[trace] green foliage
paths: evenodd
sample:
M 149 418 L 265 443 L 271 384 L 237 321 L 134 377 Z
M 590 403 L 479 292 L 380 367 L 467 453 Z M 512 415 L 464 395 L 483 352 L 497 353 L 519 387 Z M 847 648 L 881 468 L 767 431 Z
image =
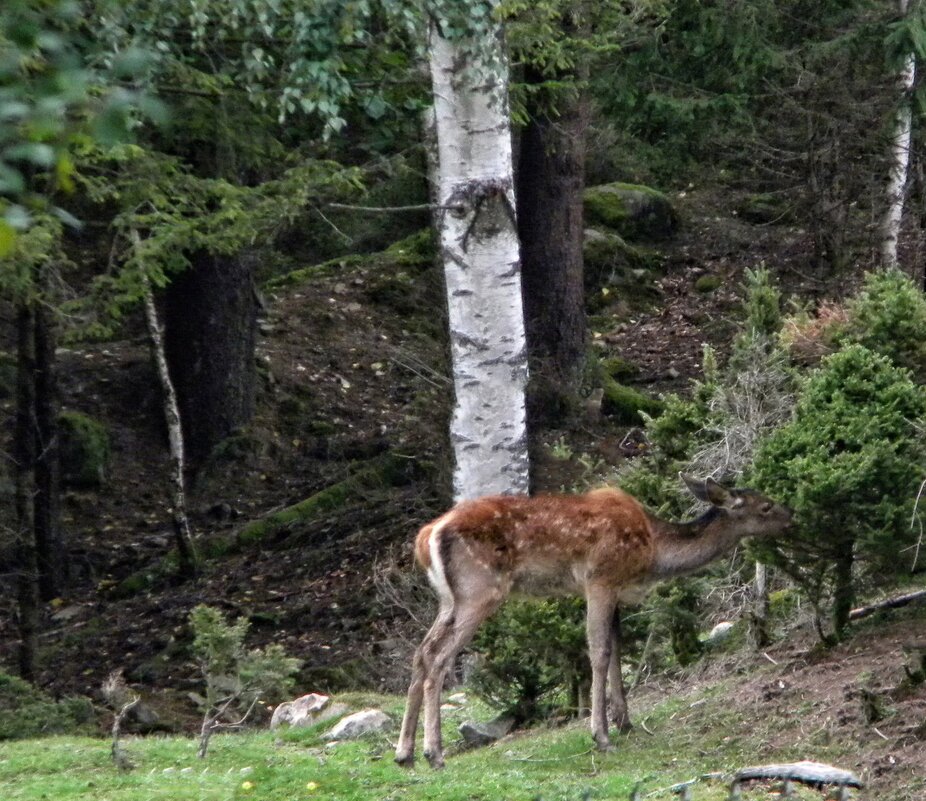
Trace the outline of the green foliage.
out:
M 763 548 L 763 555 L 793 575 L 818 607 L 832 596 L 834 627 L 838 635 L 845 628 L 848 612 L 858 586 L 868 577 L 891 575 L 911 568 L 911 561 L 899 556 L 915 536 L 910 529 L 911 508 L 926 465 L 926 445 L 920 427 L 926 415 L 926 390 L 912 382 L 908 373 L 862 345 L 852 345 L 829 357 L 811 374 L 801 392 L 793 421 L 772 433 L 760 448 L 752 474 L 757 485 L 795 510 L 798 524 L 797 534 Z
M 82 413 L 70 411 L 61 413 L 58 419 L 60 442 L 60 455 L 62 479 L 66 485 L 84 488 L 98 488 L 105 483 L 110 457 L 110 443 L 107 429 L 102 423 Z
M 84 15 L 80 4 L 71 0 L 51 0 L 41 3 L 7 0 L 0 9 L 0 214 L 0 258 L 12 248 L 14 231 L 28 229 L 34 212 L 47 212 L 72 225 L 77 219 L 51 200 L 58 193 L 70 193 L 74 187 L 75 168 L 72 151 L 75 144 L 89 139 L 110 142 L 128 138 L 131 114 L 138 109 L 161 120 L 164 110 L 153 98 L 114 84 L 133 78 L 143 67 L 146 55 L 136 47 L 113 53 L 101 64 L 98 40 L 82 31 Z
M 901 271 L 892 269 L 868 273 L 861 290 L 848 306 L 849 317 L 845 330 L 835 337 L 837 342 L 854 342 L 889 358 L 897 365 L 911 370 L 918 380 L 926 381 L 926 297 L 918 286 Z
M 474 640 L 474 647 L 482 656 L 470 679 L 470 685 L 476 694 L 494 707 L 514 716 L 520 722 L 534 722 L 555 712 L 575 711 L 576 692 L 589 680 L 590 672 L 586 648 L 584 603 L 580 599 L 528 600 L 515 599 L 510 601 L 480 628 Z
M 248 619 L 242 617 L 230 624 L 218 609 L 201 604 L 190 612 L 190 624 L 194 634 L 192 650 L 206 681 L 207 701 L 210 707 L 215 707 L 228 698 L 235 698 L 245 707 L 258 696 L 279 700 L 290 692 L 294 683 L 293 676 L 300 666 L 300 660 L 287 656 L 281 645 L 272 644 L 262 649 L 247 649 L 244 643 L 250 626 Z
M 651 625 L 658 626 L 669 632 L 672 651 L 679 665 L 686 666 L 697 660 L 703 651 L 703 646 L 699 638 L 699 615 L 702 605 L 702 599 L 706 594 L 705 582 L 697 579 L 678 579 L 658 586 L 647 606 L 652 610 Z
M 654 417 L 659 415 L 662 410 L 662 402 L 626 385 L 621 384 L 609 377 L 605 376 L 602 381 L 604 392 L 601 407 L 602 413 L 611 417 L 617 422 L 631 425 L 642 423 L 645 416 Z
M 0 741 L 31 738 L 56 734 L 66 734 L 89 733 L 92 729 L 94 715 L 92 705 L 88 699 L 73 698 L 57 701 L 23 680 L 0 671 Z
M 613 183 L 586 188 L 583 197 L 584 212 L 589 224 L 598 224 L 614 230 L 621 236 L 632 241 L 642 239 L 664 239 L 673 235 L 679 224 L 677 213 L 666 195 L 649 187 L 623 183 Z

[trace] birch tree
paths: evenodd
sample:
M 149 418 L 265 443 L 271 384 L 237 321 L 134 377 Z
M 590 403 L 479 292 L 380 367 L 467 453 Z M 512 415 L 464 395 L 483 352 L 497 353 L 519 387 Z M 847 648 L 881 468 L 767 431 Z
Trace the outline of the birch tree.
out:
M 450 431 L 455 460 L 454 495 L 456 500 L 494 493 L 522 493 L 529 489 L 525 399 L 527 363 L 513 176 L 510 122 L 507 92 L 508 72 L 500 26 L 492 20 L 495 0 L 453 12 L 454 17 L 466 17 L 465 34 L 436 11 L 431 21 L 428 45 L 437 138 L 437 225 L 446 283 L 455 402 Z
M 898 241 L 902 221 L 905 193 L 909 169 L 913 118 L 912 97 L 916 76 L 916 50 L 911 43 L 902 56 L 901 68 L 898 73 L 898 87 L 901 92 L 901 98 L 896 113 L 891 141 L 891 151 L 887 197 L 887 204 L 881 224 L 881 263 L 884 268 L 898 267 Z M 918 0 L 898 0 L 898 10 L 905 23 L 902 30 L 910 31 L 912 22 L 911 8 Z

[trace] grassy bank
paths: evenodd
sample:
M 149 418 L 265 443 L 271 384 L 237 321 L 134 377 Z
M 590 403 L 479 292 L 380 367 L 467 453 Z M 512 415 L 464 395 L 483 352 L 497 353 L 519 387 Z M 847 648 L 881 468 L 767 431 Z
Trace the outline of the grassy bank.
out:
M 217 736 L 204 763 L 196 758 L 193 738 L 159 737 L 126 740 L 124 744 L 137 768 L 120 774 L 111 763 L 109 742 L 103 739 L 58 737 L 0 744 L 0 787 L 5 801 L 244 801 L 310 801 L 386 801 L 390 799 L 460 801 L 479 799 L 532 800 L 627 799 L 638 783 L 644 796 L 672 798 L 669 786 L 707 774 L 727 774 L 748 763 L 808 758 L 852 764 L 847 742 L 825 738 L 778 737 L 796 723 L 750 713 L 730 703 L 725 683 L 710 685 L 694 694 L 666 696 L 654 692 L 636 704 L 638 727 L 628 736 L 619 738 L 616 751 L 604 754 L 592 750 L 587 727 L 582 722 L 515 735 L 490 748 L 455 754 L 456 727 L 474 711 L 465 709 L 444 713 L 449 756 L 445 771 L 432 772 L 421 758 L 416 768 L 404 771 L 391 762 L 393 734 L 328 747 L 320 736 L 330 723 L 277 737 L 267 732 Z M 718 777 L 700 780 L 692 793 L 695 801 L 727 799 L 728 785 Z M 381 706 L 397 720 L 401 711 L 401 698 L 384 698 Z M 750 790 L 743 798 L 769 798 L 767 787 Z M 818 794 L 806 789 L 799 797 L 820 798 Z

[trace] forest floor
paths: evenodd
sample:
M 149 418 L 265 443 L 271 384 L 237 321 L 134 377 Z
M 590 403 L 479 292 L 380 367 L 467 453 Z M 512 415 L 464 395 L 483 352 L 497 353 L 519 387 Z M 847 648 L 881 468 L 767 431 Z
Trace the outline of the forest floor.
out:
M 62 515 L 72 549 L 73 591 L 48 606 L 41 641 L 39 684 L 57 695 L 95 694 L 109 672 L 118 668 L 161 714 L 166 729 L 183 730 L 193 726 L 199 712 L 186 693 L 202 690 L 197 666 L 189 660 L 187 616 L 195 604 L 206 603 L 249 618 L 256 643 L 276 642 L 305 661 L 300 690 L 359 687 L 398 692 L 406 682 L 409 648 L 422 629 L 402 605 L 418 609 L 414 586 L 399 588 L 399 601 L 385 597 L 379 577 L 411 565 L 409 542 L 419 526 L 447 507 L 450 466 L 443 445 L 452 389 L 446 380 L 440 276 L 415 240 L 380 254 L 334 262 L 266 288 L 260 343 L 261 389 L 255 424 L 223 445 L 200 470 L 190 494 L 193 526 L 204 542 L 223 544 L 223 557 L 210 560 L 201 579 L 179 585 L 160 574 L 171 545 L 166 449 L 157 386 L 143 338 L 74 348 L 61 353 L 64 405 L 103 420 L 110 431 L 112 456 L 106 482 L 100 489 L 67 492 Z M 825 281 L 809 273 L 807 234 L 794 226 L 749 224 L 730 211 L 734 202 L 721 193 L 692 191 L 675 196 L 684 223 L 676 239 L 657 246 L 662 259 L 649 301 L 615 306 L 595 316 L 593 345 L 602 356 L 618 355 L 640 368 L 635 383 L 648 392 L 684 391 L 699 374 L 704 342 L 725 353 L 741 311 L 743 270 L 766 264 L 777 274 L 785 292 L 807 299 L 844 296 L 854 280 Z M 737 710 L 800 710 L 791 731 L 768 732 L 770 751 L 816 738 L 846 737 L 858 744 L 858 768 L 872 778 L 926 776 L 926 696 L 922 690 L 901 699 L 902 644 L 922 630 L 923 619 L 900 617 L 860 628 L 859 635 L 833 651 L 816 650 L 811 634 L 799 631 L 762 656 L 708 660 L 695 670 L 653 680 L 637 690 L 639 698 L 716 680 L 718 670 L 747 674 L 764 661 L 770 667 L 739 683 L 730 703 Z M 583 419 L 544 433 L 535 466 L 536 489 L 557 490 L 584 477 L 589 459 L 611 464 L 623 458 L 619 445 L 628 429 Z M 235 537 L 247 523 L 339 483 L 347 481 L 346 499 L 337 507 L 272 531 L 256 544 L 242 545 Z M 0 663 L 14 664 L 14 594 L 5 587 L 0 600 Z M 890 710 L 883 723 L 866 722 L 859 697 L 866 687 L 884 695 Z M 404 467 L 372 481 L 362 479 L 363 471 L 389 454 Z M 714 292 L 697 292 L 693 286 L 705 274 L 721 279 Z M 563 457 L 553 445 L 568 441 L 572 457 Z

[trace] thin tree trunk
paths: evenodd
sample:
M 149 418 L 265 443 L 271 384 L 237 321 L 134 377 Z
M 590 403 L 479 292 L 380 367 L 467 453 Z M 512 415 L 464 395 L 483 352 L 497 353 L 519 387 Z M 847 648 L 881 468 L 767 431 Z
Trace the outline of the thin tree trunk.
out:
M 39 571 L 39 589 L 42 600 L 49 601 L 62 595 L 67 581 L 67 562 L 64 542 L 60 525 L 60 476 L 58 418 L 59 408 L 55 359 L 56 338 L 53 313 L 41 304 L 36 304 L 34 318 L 36 368 L 35 372 L 36 446 L 35 478 L 36 492 L 34 511 L 35 538 Z
M 758 561 L 755 566 L 755 571 L 753 589 L 753 609 L 752 620 L 753 642 L 757 648 L 762 648 L 768 645 L 771 640 L 768 621 L 769 613 L 769 599 L 767 573 L 767 566 Z
M 144 303 L 147 326 L 152 348 L 152 352 L 162 389 L 172 468 L 172 520 L 178 554 L 178 566 L 180 575 L 188 578 L 197 574 L 198 560 L 186 509 L 184 477 L 185 472 L 184 441 L 177 395 L 168 369 L 164 346 L 163 333 L 159 323 L 152 290 L 146 274 L 143 268 L 141 274 L 144 290 Z M 132 230 L 132 243 L 137 252 L 141 242 L 140 235 Z
M 887 192 L 887 204 L 881 226 L 881 263 L 883 268 L 896 268 L 898 264 L 898 242 L 902 221 L 905 195 L 909 169 L 912 136 L 913 104 L 912 94 L 916 75 L 916 54 L 910 51 L 906 56 L 898 77 L 898 84 L 902 94 L 895 118 L 891 149 L 891 162 Z M 901 17 L 906 17 L 909 11 L 910 0 L 897 0 Z
M 583 96 L 572 100 L 561 100 L 559 116 L 552 118 L 537 108 L 532 112 L 530 121 L 521 134 L 517 179 L 518 218 L 523 271 L 525 317 L 531 365 L 531 385 L 529 389 L 529 418 L 533 426 L 550 419 L 561 419 L 577 395 L 586 352 L 586 326 L 582 252 L 585 137 L 588 121 L 588 104 Z M 527 81 L 538 83 L 542 78 L 528 74 Z
M 454 492 L 456 500 L 494 493 L 524 493 L 529 489 L 526 427 L 525 390 L 528 374 L 512 164 L 511 139 L 507 92 L 507 70 L 500 30 L 484 40 L 446 40 L 432 23 L 429 43 L 439 162 L 438 192 L 440 205 L 459 209 L 440 212 L 438 231 L 446 284 L 451 350 L 456 401 L 451 424 L 451 439 L 455 457 Z
M 15 476 L 16 552 L 17 586 L 20 645 L 18 658 L 20 677 L 33 682 L 36 677 L 36 656 L 39 621 L 38 572 L 35 542 L 34 510 L 35 490 L 35 364 L 34 309 L 32 301 L 21 301 L 16 311 L 17 345 L 17 373 L 15 425 L 13 449 Z

